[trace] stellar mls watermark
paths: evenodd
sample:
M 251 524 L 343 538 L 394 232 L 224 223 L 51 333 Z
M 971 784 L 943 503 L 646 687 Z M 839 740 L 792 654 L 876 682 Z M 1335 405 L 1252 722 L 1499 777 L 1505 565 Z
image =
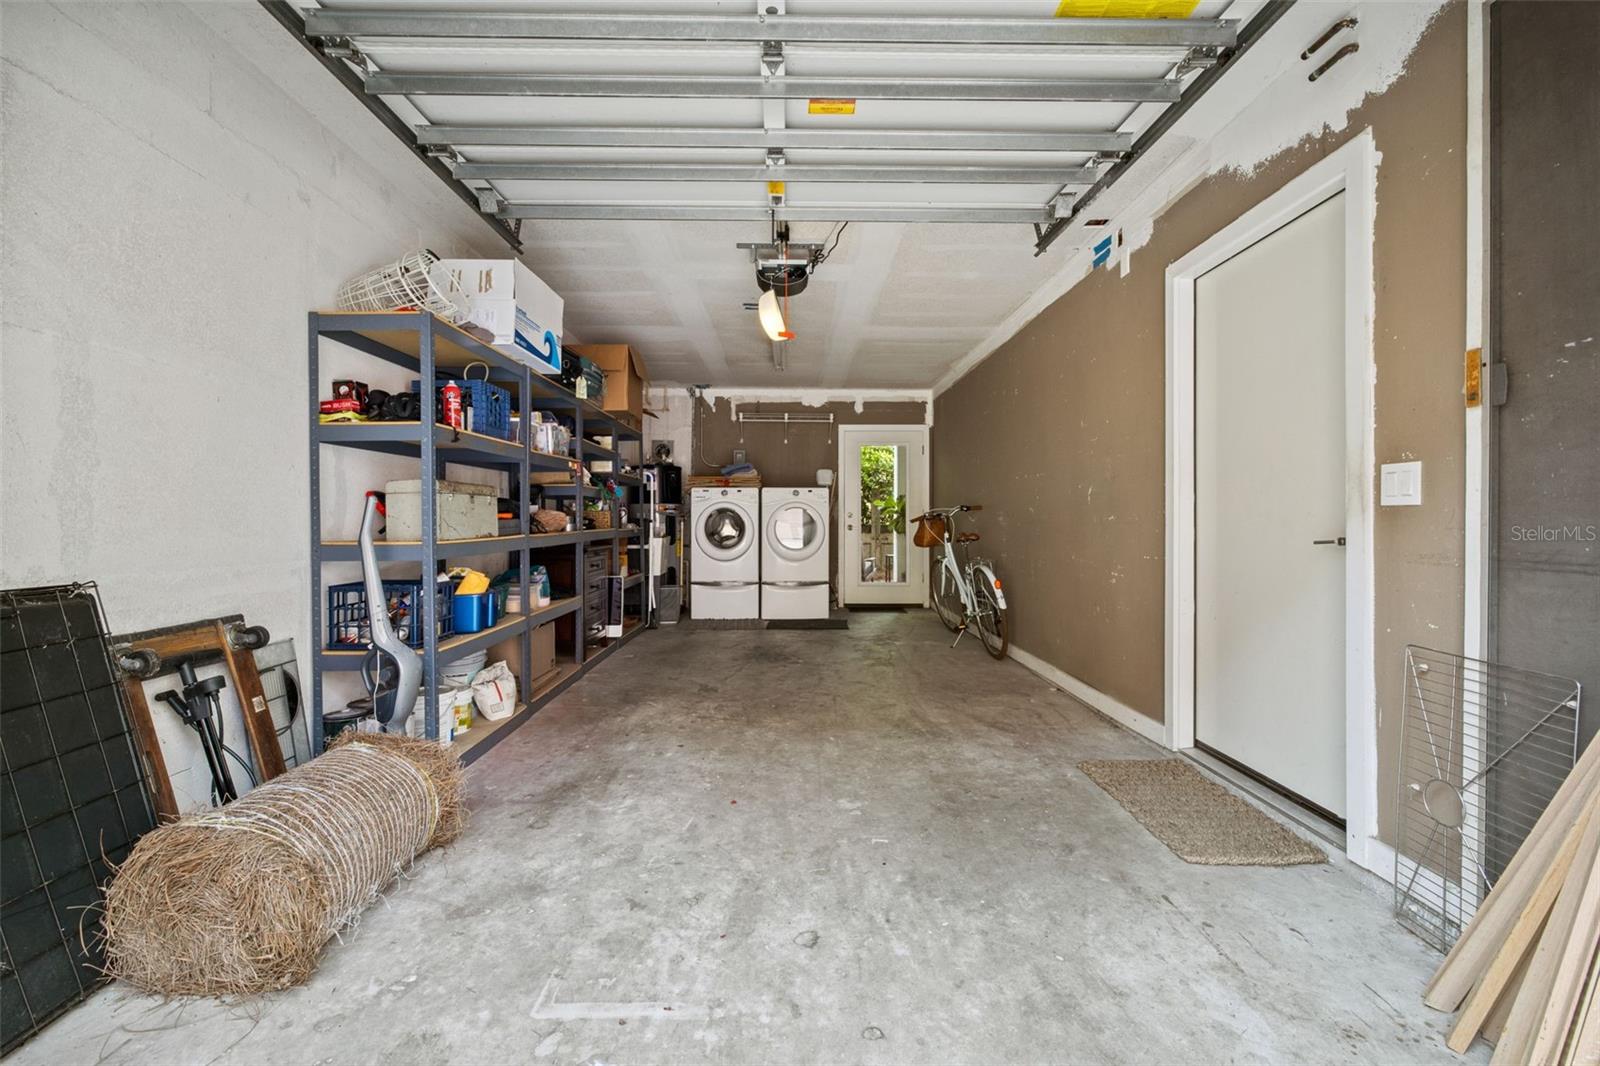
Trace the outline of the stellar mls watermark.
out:
M 1593 543 L 1600 539 L 1600 526 L 1592 524 L 1583 524 L 1555 526 L 1541 525 L 1532 526 L 1512 525 L 1509 529 L 1510 540 L 1520 542 L 1574 542 Z

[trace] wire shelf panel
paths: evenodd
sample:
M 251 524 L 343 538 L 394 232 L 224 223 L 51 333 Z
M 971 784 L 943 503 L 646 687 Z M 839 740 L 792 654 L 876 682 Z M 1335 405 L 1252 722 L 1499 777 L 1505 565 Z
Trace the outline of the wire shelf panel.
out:
M 1441 951 L 1449 950 L 1571 770 L 1576 757 L 1581 688 L 1577 681 L 1412 645 L 1406 648 L 1404 659 L 1404 711 L 1400 765 L 1395 911 L 1401 923 Z

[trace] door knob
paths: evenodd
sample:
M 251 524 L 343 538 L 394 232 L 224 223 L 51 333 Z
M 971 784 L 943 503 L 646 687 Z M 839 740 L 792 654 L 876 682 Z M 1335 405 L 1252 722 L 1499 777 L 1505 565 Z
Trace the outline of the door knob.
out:
M 1314 540 L 1312 545 L 1329 545 L 1346 546 L 1347 538 L 1343 536 L 1334 538 Z

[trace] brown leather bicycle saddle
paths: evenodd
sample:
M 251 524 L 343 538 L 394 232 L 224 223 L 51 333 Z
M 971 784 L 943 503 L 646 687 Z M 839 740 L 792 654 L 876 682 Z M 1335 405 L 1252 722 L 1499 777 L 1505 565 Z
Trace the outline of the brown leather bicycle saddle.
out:
M 980 534 L 973 532 L 960 532 L 954 538 L 957 543 L 967 543 L 979 541 L 981 539 Z

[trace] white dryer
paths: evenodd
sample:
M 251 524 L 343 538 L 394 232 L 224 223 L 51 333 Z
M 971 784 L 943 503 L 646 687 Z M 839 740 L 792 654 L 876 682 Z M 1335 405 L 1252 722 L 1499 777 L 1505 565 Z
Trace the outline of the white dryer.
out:
M 701 618 L 739 619 L 760 617 L 760 551 L 759 490 L 754 488 L 698 488 L 691 489 L 691 617 Z
M 829 489 L 818 487 L 799 488 L 765 488 L 761 490 L 763 532 L 760 617 L 768 619 L 798 619 L 827 618 L 830 612 L 829 565 Z

